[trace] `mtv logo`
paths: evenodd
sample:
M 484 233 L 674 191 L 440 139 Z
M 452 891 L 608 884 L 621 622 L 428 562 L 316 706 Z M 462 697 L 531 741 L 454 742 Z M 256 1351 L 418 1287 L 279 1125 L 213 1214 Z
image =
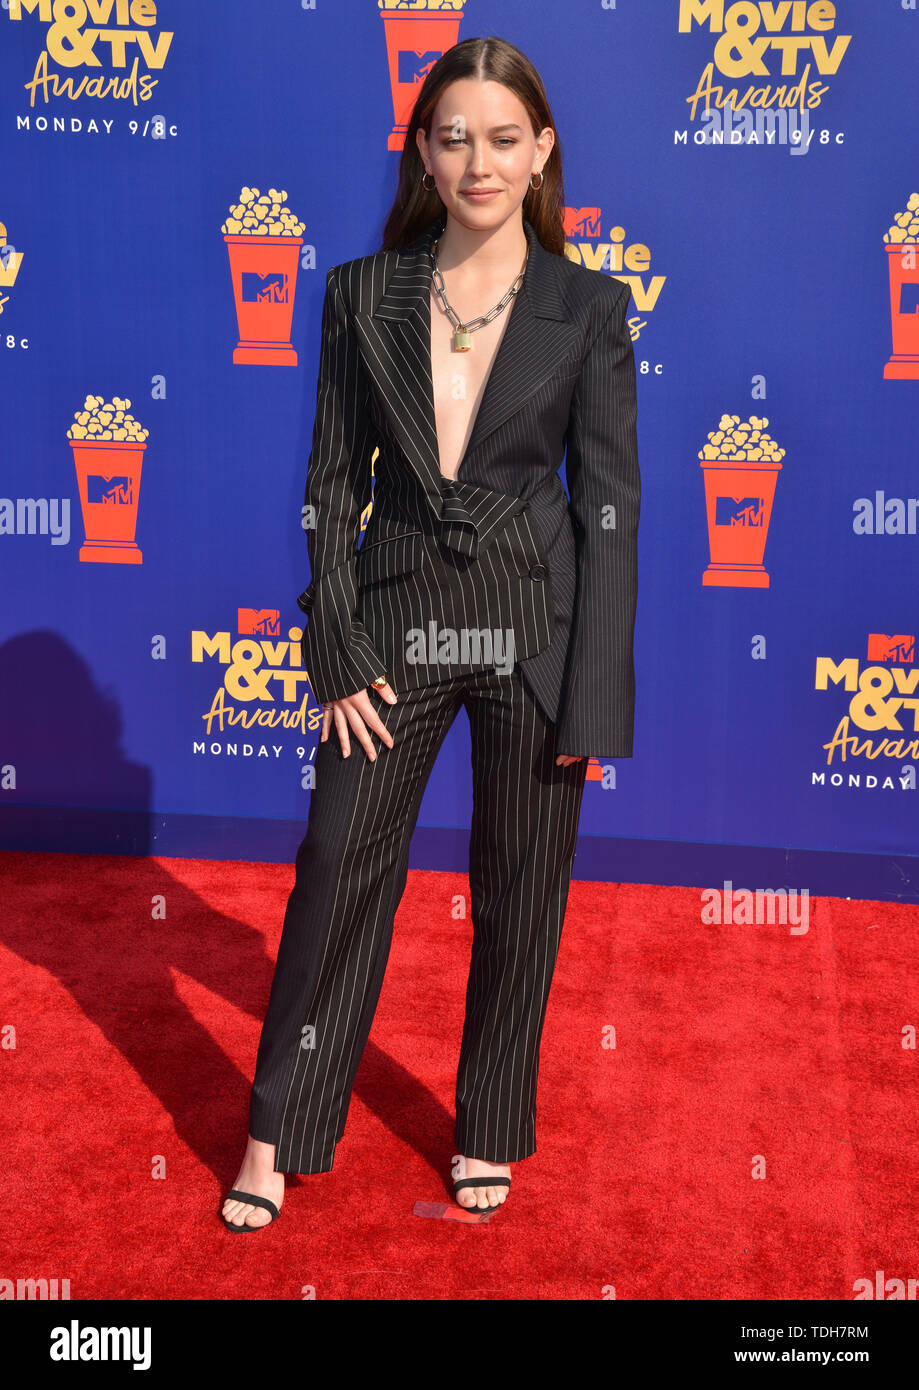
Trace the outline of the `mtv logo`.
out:
M 110 476 L 88 474 L 87 479 L 87 500 L 91 504 L 131 505 L 133 501 L 131 482 L 130 478 L 121 476 Z
M 915 635 L 891 634 L 870 633 L 868 637 L 867 650 L 867 660 L 878 662 L 896 661 L 901 664 L 912 664 L 915 656 Z
M 600 227 L 601 209 L 595 207 L 579 208 L 573 208 L 565 207 L 564 212 L 563 223 L 565 237 L 599 238 L 600 234 Z
M 716 500 L 716 509 L 715 524 L 719 526 L 732 526 L 761 527 L 764 523 L 764 499 L 751 497 L 736 498 L 727 496 L 718 496 Z
M 242 300 L 246 302 L 261 302 L 288 303 L 288 276 L 281 272 L 269 272 L 264 275 L 253 272 L 243 272 L 241 288 Z
M 411 50 L 399 50 L 397 62 L 397 79 L 400 84 L 422 84 L 428 73 L 442 55 L 442 51 L 429 51 L 421 53 Z
M 249 608 L 238 608 L 237 625 L 238 632 L 243 635 L 252 635 L 264 637 L 276 637 L 280 635 L 280 610 L 257 610 Z
M 905 282 L 901 287 L 901 295 L 899 309 L 899 314 L 912 315 L 919 313 L 919 282 Z

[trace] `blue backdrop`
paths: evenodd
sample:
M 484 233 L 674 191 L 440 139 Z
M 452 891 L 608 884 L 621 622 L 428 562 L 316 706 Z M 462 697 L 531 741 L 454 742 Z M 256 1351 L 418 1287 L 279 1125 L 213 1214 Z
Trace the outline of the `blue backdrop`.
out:
M 327 266 L 376 250 L 395 187 L 401 121 L 427 68 L 450 42 L 494 32 L 523 48 L 542 73 L 561 138 L 571 255 L 631 283 L 643 492 L 640 530 L 635 757 L 591 764 L 575 876 L 693 884 L 755 876 L 821 891 L 916 899 L 918 714 L 916 441 L 919 418 L 919 160 L 914 126 L 919 14 L 908 0 L 759 4 L 669 0 L 500 0 L 380 7 L 372 0 L 132 0 L 4 0 L 0 15 L 0 327 L 3 392 L 0 498 L 0 827 L 5 845 L 290 860 L 306 822 L 316 706 L 298 659 L 299 594 L 310 577 L 300 513 L 313 420 L 322 297 Z M 468 724 L 461 714 L 432 773 L 412 850 L 415 866 L 463 868 L 471 804 Z M 718 434 L 724 415 L 765 427 L 784 453 L 769 469 Z M 135 431 L 93 407 L 111 404 L 140 422 Z M 264 194 L 267 219 L 239 226 Z

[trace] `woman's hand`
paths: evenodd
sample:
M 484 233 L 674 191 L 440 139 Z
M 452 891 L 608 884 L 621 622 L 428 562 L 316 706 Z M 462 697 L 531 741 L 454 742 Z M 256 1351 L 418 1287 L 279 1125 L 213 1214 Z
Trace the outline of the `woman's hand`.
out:
M 567 766 L 575 762 L 582 760 L 583 755 L 559 755 L 556 759 L 556 765 Z
M 373 730 L 387 747 L 393 747 L 393 739 L 382 722 L 370 698 L 368 690 L 372 689 L 390 704 L 397 704 L 397 698 L 391 687 L 387 684 L 381 687 L 369 687 L 350 696 L 330 702 L 324 706 L 323 724 L 320 741 L 326 741 L 333 721 L 338 735 L 343 756 L 348 757 L 351 751 L 349 728 L 353 731 L 358 741 L 364 749 L 369 760 L 376 761 L 377 754 L 368 731 Z

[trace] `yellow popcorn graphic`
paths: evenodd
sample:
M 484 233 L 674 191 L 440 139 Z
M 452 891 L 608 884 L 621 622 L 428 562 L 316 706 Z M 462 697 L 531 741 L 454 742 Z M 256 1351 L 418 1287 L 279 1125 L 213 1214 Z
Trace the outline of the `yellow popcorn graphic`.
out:
M 729 460 L 733 462 L 750 462 L 779 461 L 787 452 L 778 446 L 766 429 L 769 423 L 768 418 L 751 416 L 748 422 L 741 422 L 740 416 L 724 414 L 721 418 L 718 429 L 708 433 L 708 442 L 698 453 L 699 460 Z
M 919 192 L 913 192 L 907 200 L 906 210 L 896 215 L 893 223 L 884 237 L 885 243 L 892 244 L 914 243 L 919 242 Z
M 463 19 L 465 0 L 378 0 L 378 13 L 383 25 L 393 107 L 394 123 L 387 137 L 387 149 L 402 152 L 419 89 L 437 56 L 445 53 L 458 43 L 460 27 Z
M 228 219 L 222 224 L 221 231 L 226 235 L 239 235 L 289 237 L 298 237 L 302 235 L 305 225 L 286 205 L 287 191 L 270 188 L 267 194 L 261 194 L 259 189 L 244 186 L 236 203 L 230 205 Z
M 884 366 L 883 375 L 886 380 L 919 380 L 919 315 L 916 311 L 919 295 L 919 192 L 914 192 L 908 198 L 905 210 L 897 214 L 884 238 L 888 269 L 892 348 L 892 354 Z
M 406 12 L 417 11 L 461 11 L 467 0 L 378 0 L 378 8 L 385 11 L 401 11 Z
M 292 319 L 305 222 L 296 216 L 287 205 L 287 190 L 272 187 L 264 194 L 256 187 L 243 186 L 237 201 L 230 205 L 228 218 L 222 225 L 223 239 L 226 245 L 239 334 L 233 353 L 233 364 L 264 365 L 297 365 L 297 353 L 292 344 Z
M 102 395 L 86 395 L 82 409 L 75 412 L 74 423 L 67 431 L 78 487 L 85 537 L 77 558 L 82 562 L 140 565 L 144 557 L 136 540 L 141 475 L 148 432 L 132 414 L 130 399 L 114 396 L 109 402 Z
M 149 433 L 130 412 L 131 399 L 114 397 L 107 404 L 102 396 L 88 395 L 85 399 L 83 409 L 74 414 L 75 423 L 67 430 L 67 437 L 72 440 L 87 440 L 91 442 L 125 442 L 138 443 L 148 439 Z
M 769 418 L 752 416 L 745 422 L 737 415 L 723 414 L 717 429 L 709 433 L 707 442 L 699 453 L 700 467 L 703 471 L 710 560 L 702 575 L 703 586 L 750 588 L 769 588 L 771 579 L 763 563 L 778 475 L 783 467 L 781 460 L 785 453 L 768 432 Z

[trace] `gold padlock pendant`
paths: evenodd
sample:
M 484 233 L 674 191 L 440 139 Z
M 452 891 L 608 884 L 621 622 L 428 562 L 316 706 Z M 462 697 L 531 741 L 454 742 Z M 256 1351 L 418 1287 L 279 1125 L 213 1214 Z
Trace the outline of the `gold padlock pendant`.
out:
M 454 334 L 453 345 L 455 351 L 466 351 L 470 350 L 472 345 L 471 338 L 471 333 L 465 329 L 457 329 Z

